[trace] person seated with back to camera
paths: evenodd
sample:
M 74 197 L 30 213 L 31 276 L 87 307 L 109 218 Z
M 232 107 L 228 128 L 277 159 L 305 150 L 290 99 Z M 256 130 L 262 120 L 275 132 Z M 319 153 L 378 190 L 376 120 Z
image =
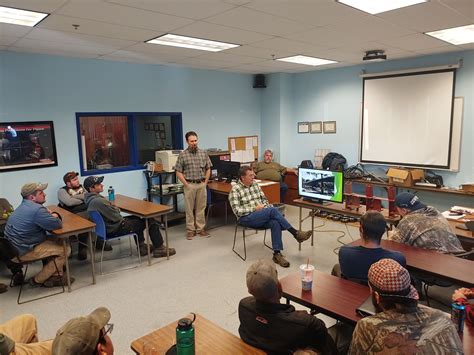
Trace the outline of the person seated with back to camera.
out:
M 297 170 L 285 167 L 278 163 L 273 161 L 273 153 L 270 149 L 266 149 L 264 153 L 264 160 L 259 162 L 255 163 L 253 167 L 256 174 L 257 179 L 269 180 L 281 183 L 280 184 L 280 201 L 284 202 L 285 197 L 288 190 L 288 186 L 283 180 L 283 176 L 288 172 L 298 173 Z
M 120 209 L 113 204 L 100 194 L 103 190 L 103 176 L 89 176 L 84 181 L 84 188 L 88 191 L 85 195 L 85 200 L 88 212 L 97 211 L 103 218 L 106 228 L 107 235 L 116 236 L 132 233 L 137 234 L 138 238 L 135 238 L 135 242 L 138 244 L 140 255 L 145 256 L 148 252 L 144 237 L 144 231 L 146 224 L 144 220 L 136 216 L 131 216 L 123 217 L 120 212 Z M 155 258 L 163 257 L 167 256 L 167 252 L 159 227 L 156 223 L 152 222 L 149 226 L 149 233 L 152 244 L 148 246 Z M 174 248 L 169 248 L 169 256 L 173 255 L 177 253 Z
M 87 206 L 84 201 L 84 197 L 86 191 L 79 181 L 79 173 L 72 171 L 66 173 L 63 178 L 65 185 L 58 190 L 58 196 L 59 206 L 67 210 L 84 218 L 88 219 L 87 210 Z M 78 235 L 78 260 L 87 260 L 87 249 L 88 233 L 83 233 Z M 102 250 L 102 240 L 96 240 L 96 247 L 98 250 Z M 110 244 L 106 243 L 103 251 L 111 251 L 112 247 Z
M 261 229 L 271 228 L 272 247 L 274 252 L 273 261 L 283 267 L 288 267 L 291 265 L 280 251 L 283 250 L 282 233 L 283 230 L 288 230 L 299 243 L 303 242 L 311 237 L 313 231 L 300 231 L 291 226 L 289 222 L 283 216 L 278 209 L 270 205 L 260 186 L 254 181 L 255 175 L 253 169 L 248 166 L 242 166 L 239 171 L 239 181 L 232 188 L 229 195 L 229 203 L 240 224 L 245 227 Z
M 251 265 L 246 274 L 246 282 L 248 291 L 252 296 L 242 299 L 239 304 L 238 311 L 240 323 L 239 330 L 240 337 L 247 343 L 271 354 L 290 354 L 299 349 L 315 349 L 320 354 L 337 354 L 335 343 L 329 334 L 324 322 L 305 311 L 295 309 L 292 305 L 279 303 L 282 295 L 282 290 L 277 271 L 274 264 L 266 260 L 259 260 Z
M 380 245 L 381 239 L 386 230 L 387 226 L 385 218 L 380 212 L 374 211 L 367 211 L 360 219 L 359 233 L 361 238 L 361 246 L 351 246 L 345 245 L 340 248 L 338 256 L 340 262 L 334 266 L 332 273 L 333 275 L 345 278 L 354 281 L 367 284 L 368 278 L 368 271 L 371 265 L 381 259 L 387 258 L 395 260 L 403 266 L 406 266 L 406 260 L 403 254 L 399 252 L 383 249 Z

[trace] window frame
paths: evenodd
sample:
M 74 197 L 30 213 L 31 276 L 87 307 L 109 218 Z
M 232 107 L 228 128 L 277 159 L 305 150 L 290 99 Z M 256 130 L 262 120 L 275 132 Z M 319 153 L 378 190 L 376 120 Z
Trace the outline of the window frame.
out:
M 172 138 L 174 149 L 183 149 L 183 135 L 182 112 L 76 112 L 76 132 L 79 156 L 79 161 L 81 176 L 102 175 L 119 172 L 128 171 L 143 170 L 147 168 L 138 162 L 137 127 L 138 118 L 145 116 L 170 116 L 171 120 L 171 124 Z M 108 169 L 97 169 L 85 170 L 83 163 L 83 155 L 80 124 L 80 119 L 86 117 L 96 117 L 100 116 L 126 116 L 129 133 L 129 143 L 130 165 Z

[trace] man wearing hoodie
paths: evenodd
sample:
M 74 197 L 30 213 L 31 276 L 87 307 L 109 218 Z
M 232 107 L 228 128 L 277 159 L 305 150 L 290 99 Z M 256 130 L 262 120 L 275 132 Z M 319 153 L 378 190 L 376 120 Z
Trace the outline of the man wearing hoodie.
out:
M 460 242 L 447 221 L 440 212 L 431 206 L 427 206 L 421 202 L 417 196 L 411 193 L 404 192 L 396 196 L 395 202 L 398 213 L 402 218 L 392 234 L 389 235 L 389 239 L 397 242 L 435 251 L 448 254 L 453 253 L 464 252 Z
M 131 216 L 123 217 L 120 213 L 120 209 L 115 206 L 100 194 L 103 190 L 103 176 L 90 176 L 84 180 L 84 187 L 87 191 L 85 195 L 85 201 L 88 212 L 95 211 L 100 213 L 105 223 L 107 235 L 113 236 L 118 235 L 122 235 L 130 233 L 136 233 L 139 239 L 134 241 L 138 243 L 141 257 L 147 255 L 147 247 L 144 240 L 145 221 L 135 216 Z M 154 257 L 164 257 L 167 255 L 165 246 L 158 225 L 151 223 L 149 229 L 150 238 L 152 242 L 151 249 Z M 169 248 L 169 256 L 174 255 L 176 252 L 174 248 Z

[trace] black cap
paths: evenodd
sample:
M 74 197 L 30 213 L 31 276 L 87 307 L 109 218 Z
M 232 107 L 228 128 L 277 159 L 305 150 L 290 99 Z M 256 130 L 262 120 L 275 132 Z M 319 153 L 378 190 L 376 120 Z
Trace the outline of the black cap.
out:
M 88 176 L 84 181 L 83 185 L 86 190 L 89 191 L 90 188 L 97 184 L 99 184 L 103 182 L 104 178 L 104 176 Z

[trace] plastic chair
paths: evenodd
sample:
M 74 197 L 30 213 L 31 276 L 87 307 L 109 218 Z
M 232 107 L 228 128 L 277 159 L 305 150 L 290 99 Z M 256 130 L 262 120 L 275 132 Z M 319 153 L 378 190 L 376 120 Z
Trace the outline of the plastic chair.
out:
M 96 237 L 96 243 L 98 238 L 103 242 L 102 245 L 100 260 L 100 273 L 103 274 L 102 269 L 104 250 L 107 241 L 120 238 L 129 237 L 130 253 L 130 257 L 133 253 L 132 242 L 132 238 L 138 239 L 137 233 L 131 233 L 122 235 L 114 236 L 107 236 L 106 229 L 104 221 L 101 215 L 97 210 L 88 212 L 90 218 L 96 225 L 95 229 Z M 115 271 L 119 271 L 134 268 L 140 266 L 141 262 L 141 258 L 138 243 L 136 243 L 136 249 L 138 256 L 138 265 L 131 267 L 121 269 Z
M 27 279 L 28 266 L 33 263 L 38 261 L 42 261 L 51 258 L 51 256 L 40 258 L 33 260 L 25 261 L 21 261 L 21 259 L 16 248 L 11 244 L 9 240 L 3 237 L 0 237 L 0 250 L 3 258 L 8 258 L 14 264 L 18 266 L 20 269 L 25 265 L 25 270 L 23 276 L 24 282 L 21 283 L 19 292 L 17 300 L 17 304 L 22 304 L 45 298 L 59 294 L 64 293 L 65 289 L 64 285 L 57 287 L 61 287 L 60 291 L 43 296 L 38 297 L 21 302 L 21 297 L 24 285 Z M 13 274 L 10 281 L 10 287 L 14 287 L 14 279 L 17 274 Z M 58 276 L 59 274 L 59 270 L 57 265 L 54 259 L 53 260 Z
M 244 261 L 246 260 L 246 241 L 245 243 L 246 235 L 246 230 L 249 229 L 254 229 L 244 226 L 237 221 L 235 228 L 233 244 L 232 251 L 236 254 Z M 239 227 L 242 227 L 242 232 L 244 251 L 244 256 L 237 252 L 235 248 L 237 236 L 237 231 Z M 273 249 L 270 245 L 266 244 L 266 232 L 268 228 L 263 228 L 259 229 L 255 229 L 256 235 L 258 232 L 258 230 L 264 230 L 264 239 L 263 241 L 265 246 L 270 249 L 273 250 Z

